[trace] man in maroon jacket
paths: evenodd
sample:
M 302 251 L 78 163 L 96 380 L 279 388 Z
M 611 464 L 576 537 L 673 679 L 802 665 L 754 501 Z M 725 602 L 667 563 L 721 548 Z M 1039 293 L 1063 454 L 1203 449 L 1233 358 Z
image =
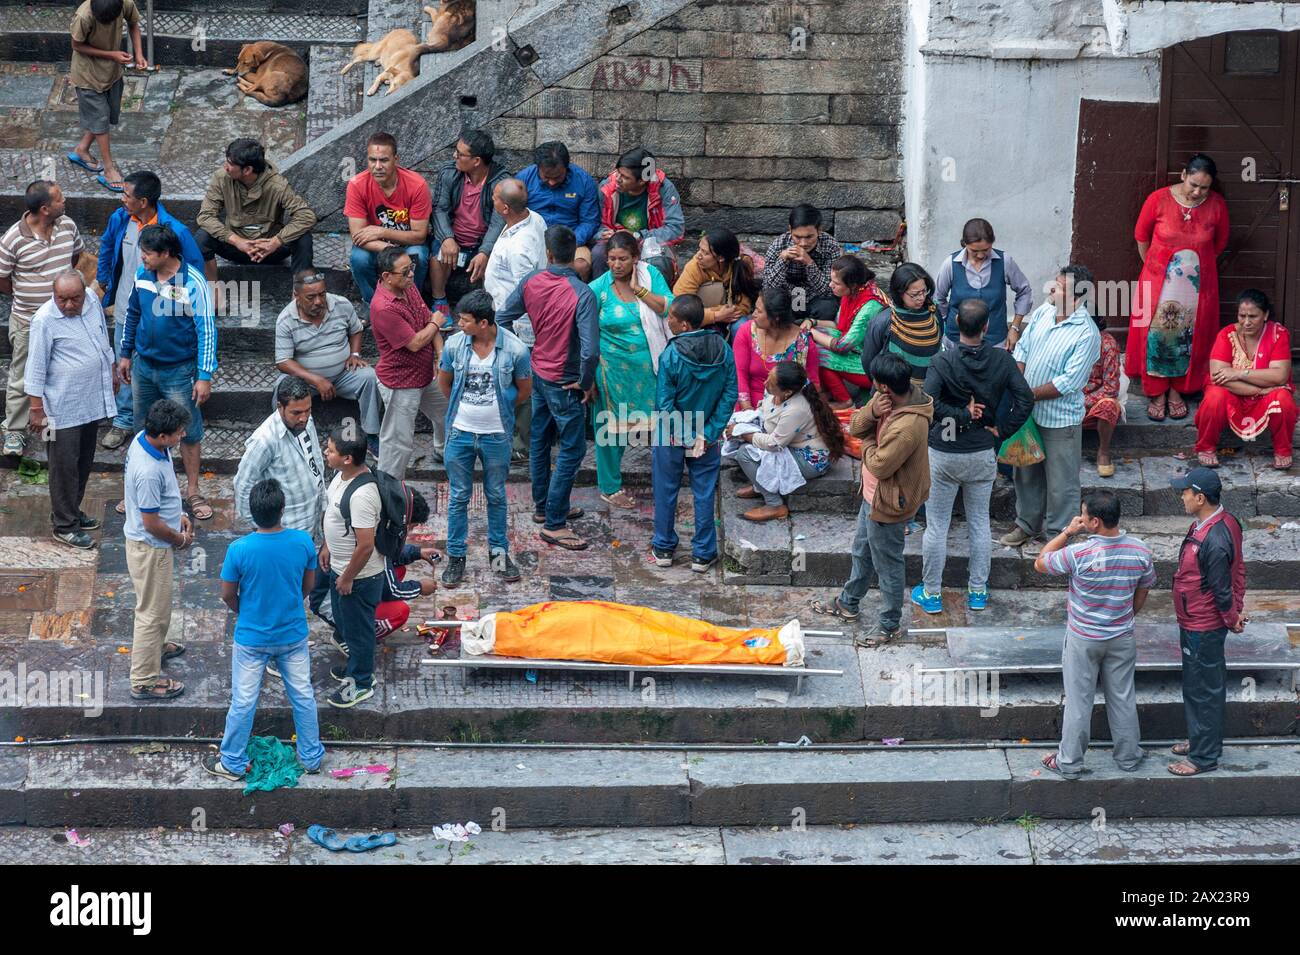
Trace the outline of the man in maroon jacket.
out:
M 1196 518 L 1182 544 L 1173 586 L 1175 609 L 1183 655 L 1183 692 L 1189 741 L 1176 744 L 1171 752 L 1184 758 L 1167 767 L 1177 776 L 1191 776 L 1217 769 L 1222 750 L 1226 685 L 1225 640 L 1228 632 L 1241 633 L 1248 619 L 1243 614 L 1245 587 L 1245 564 L 1242 553 L 1242 530 L 1238 521 L 1221 506 L 1221 481 L 1212 469 L 1199 467 L 1172 481 L 1172 487 L 1181 493 L 1184 510 Z

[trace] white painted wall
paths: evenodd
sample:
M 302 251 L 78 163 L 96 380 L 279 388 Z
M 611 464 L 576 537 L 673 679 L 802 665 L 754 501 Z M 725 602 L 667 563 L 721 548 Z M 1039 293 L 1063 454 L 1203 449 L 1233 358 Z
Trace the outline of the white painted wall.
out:
M 926 55 L 918 77 L 909 69 L 909 83 L 918 83 L 919 106 L 905 115 L 904 145 L 909 257 L 934 272 L 946 254 L 958 249 L 961 226 L 968 218 L 987 218 L 995 228 L 999 245 L 1013 255 L 1038 291 L 1066 261 L 1070 250 L 1079 106 L 1081 98 L 1134 102 L 1159 101 L 1159 59 L 1085 58 L 1066 60 L 1010 60 Z

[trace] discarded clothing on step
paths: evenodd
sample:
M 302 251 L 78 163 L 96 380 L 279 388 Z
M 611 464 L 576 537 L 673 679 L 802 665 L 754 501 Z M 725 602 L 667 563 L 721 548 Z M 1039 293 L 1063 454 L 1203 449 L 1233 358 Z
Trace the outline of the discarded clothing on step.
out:
M 346 851 L 357 853 L 369 851 L 377 848 L 395 845 L 398 840 L 396 834 L 391 832 L 354 836 L 345 840 L 333 829 L 318 825 L 313 825 L 308 828 L 308 838 L 313 842 L 333 852 Z
M 804 646 L 799 621 L 793 620 L 782 627 L 741 629 L 724 627 L 662 611 L 603 601 L 550 601 L 529 606 L 514 612 L 497 612 L 463 624 L 461 634 L 463 652 L 473 655 L 492 654 L 516 658 L 587 661 L 646 666 L 682 664 L 747 664 L 803 666 Z
M 299 777 L 305 770 L 298 761 L 294 749 L 281 742 L 278 738 L 269 736 L 258 736 L 251 739 L 248 746 L 249 766 L 246 772 L 246 784 L 242 795 L 248 795 L 256 791 L 270 791 L 284 787 L 296 787 Z

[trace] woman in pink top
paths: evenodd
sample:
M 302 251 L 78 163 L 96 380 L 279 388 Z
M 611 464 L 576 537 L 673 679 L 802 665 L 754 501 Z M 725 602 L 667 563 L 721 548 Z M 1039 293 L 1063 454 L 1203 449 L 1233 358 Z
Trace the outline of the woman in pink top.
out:
M 794 361 L 804 367 L 808 378 L 819 392 L 823 391 L 819 371 L 819 349 L 808 332 L 802 330 L 792 311 L 790 291 L 779 288 L 764 288 L 756 304 L 751 319 L 739 326 L 733 344 L 739 391 L 738 410 L 753 410 L 763 399 L 768 375 L 779 361 Z

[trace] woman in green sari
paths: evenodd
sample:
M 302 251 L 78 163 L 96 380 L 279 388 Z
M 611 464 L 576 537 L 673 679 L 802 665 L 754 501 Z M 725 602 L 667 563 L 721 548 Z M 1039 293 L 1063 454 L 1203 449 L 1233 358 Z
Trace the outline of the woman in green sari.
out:
M 590 284 L 600 307 L 600 359 L 596 374 L 596 398 L 592 405 L 597 477 L 601 498 L 613 506 L 626 509 L 635 508 L 635 502 L 622 488 L 621 462 L 627 445 L 649 446 L 655 404 L 658 360 L 669 336 L 665 318 L 673 297 L 665 279 L 655 266 L 640 261 L 640 245 L 632 234 L 622 230 L 610 237 L 607 247 L 608 271 Z

